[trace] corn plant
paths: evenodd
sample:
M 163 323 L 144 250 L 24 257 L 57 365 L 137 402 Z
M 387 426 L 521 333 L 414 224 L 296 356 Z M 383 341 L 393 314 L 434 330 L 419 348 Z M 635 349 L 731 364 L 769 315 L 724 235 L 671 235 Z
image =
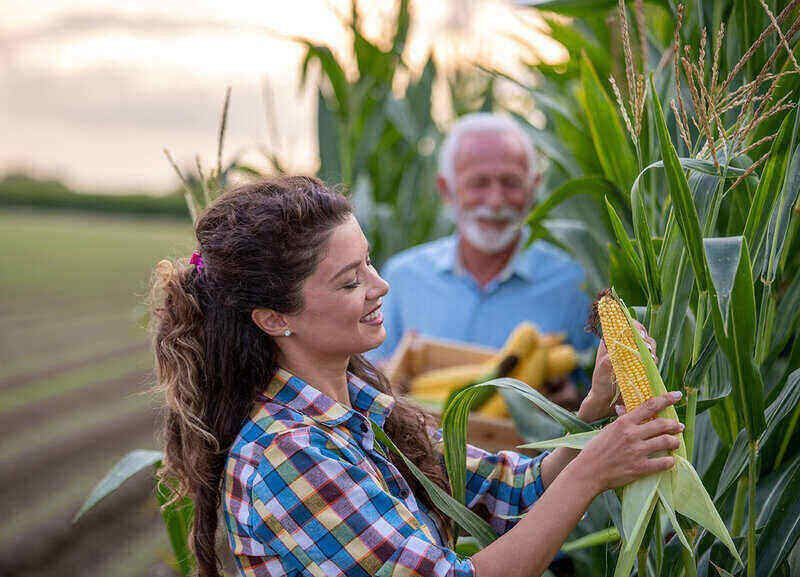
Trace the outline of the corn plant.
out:
M 532 136 L 549 149 L 552 161 L 547 181 L 559 186 L 533 210 L 529 220 L 535 234 L 561 244 L 586 266 L 590 291 L 612 284 L 636 310 L 659 346 L 658 370 L 667 390 L 683 389 L 686 401 L 678 410 L 686 425 L 685 447 L 717 509 L 723 513 L 746 570 L 683 514 L 677 516 L 669 542 L 662 521 L 653 524 L 638 553 L 638 573 L 706 575 L 710 572 L 767 576 L 783 572 L 800 533 L 796 520 L 800 504 L 792 492 L 800 481 L 797 445 L 800 390 L 799 300 L 800 153 L 798 149 L 798 2 L 693 2 L 679 7 L 667 2 L 633 2 L 632 18 L 623 2 L 556 0 L 526 4 L 576 17 L 568 26 L 562 19 L 546 16 L 552 35 L 566 46 L 572 57 L 566 66 L 533 65 L 541 81 L 528 88 L 544 110 L 549 124 L 543 131 L 529 127 Z M 466 426 L 460 408 L 449 409 L 445 428 Z M 561 425 L 574 435 L 583 429 L 561 415 Z M 462 437 L 456 433 L 449 442 L 460 445 Z M 624 524 L 616 520 L 618 531 L 624 537 Z M 457 470 L 461 459 L 450 459 Z

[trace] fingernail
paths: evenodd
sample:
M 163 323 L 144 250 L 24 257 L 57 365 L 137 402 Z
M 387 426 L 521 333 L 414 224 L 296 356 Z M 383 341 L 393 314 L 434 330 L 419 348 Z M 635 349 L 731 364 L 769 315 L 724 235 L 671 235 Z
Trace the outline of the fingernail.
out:
M 685 425 L 683 423 L 679 423 L 679 427 L 680 431 L 683 431 L 685 429 Z
M 673 391 L 669 394 L 675 399 L 678 400 L 682 398 L 682 392 L 680 391 Z
M 618 416 L 621 416 L 623 413 L 624 415 L 624 407 L 620 405 L 615 405 L 615 410 Z

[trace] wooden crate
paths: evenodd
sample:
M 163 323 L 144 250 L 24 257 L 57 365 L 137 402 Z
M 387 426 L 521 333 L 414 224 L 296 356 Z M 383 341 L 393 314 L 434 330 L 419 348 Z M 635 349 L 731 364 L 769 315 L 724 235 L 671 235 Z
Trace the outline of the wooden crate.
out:
M 441 339 L 437 339 L 409 332 L 404 335 L 395 353 L 384 368 L 384 372 L 392 383 L 396 392 L 403 393 L 407 391 L 410 380 L 415 376 L 427 370 L 464 364 L 479 363 L 487 360 L 497 353 L 497 349 Z M 468 443 L 493 452 L 503 449 L 512 449 L 523 442 L 512 420 L 508 419 L 493 418 L 472 414 L 469 419 L 468 432 Z M 440 414 L 434 412 L 436 417 L 440 418 Z

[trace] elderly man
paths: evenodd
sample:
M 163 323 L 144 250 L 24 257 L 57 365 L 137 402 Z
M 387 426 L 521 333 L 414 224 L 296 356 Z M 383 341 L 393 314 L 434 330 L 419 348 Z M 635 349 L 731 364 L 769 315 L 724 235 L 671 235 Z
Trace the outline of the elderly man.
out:
M 441 146 L 437 184 L 443 200 L 454 216 L 457 230 L 454 235 L 408 249 L 389 259 L 381 273 L 391 286 L 382 306 L 387 338 L 373 358 L 389 357 L 406 331 L 413 330 L 421 334 L 496 347 L 500 347 L 517 324 L 525 320 L 533 322 L 545 332 L 565 332 L 568 342 L 580 350 L 595 345 L 594 338 L 583 330 L 591 302 L 580 286 L 584 277 L 581 268 L 562 251 L 540 240 L 525 248 L 528 232 L 522 225 L 532 206 L 540 175 L 536 170 L 535 153 L 528 135 L 510 118 L 493 114 L 477 113 L 462 117 L 453 126 Z

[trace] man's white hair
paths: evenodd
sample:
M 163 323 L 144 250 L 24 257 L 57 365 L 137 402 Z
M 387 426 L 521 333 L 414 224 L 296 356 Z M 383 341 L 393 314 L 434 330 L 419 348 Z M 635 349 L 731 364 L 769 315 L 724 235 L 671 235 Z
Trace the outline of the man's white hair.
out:
M 531 139 L 525 130 L 515 121 L 508 117 L 493 113 L 479 112 L 465 115 L 459 118 L 451 127 L 441 145 L 438 161 L 438 171 L 447 183 L 448 187 L 452 187 L 455 180 L 455 162 L 462 139 L 465 135 L 485 132 L 494 132 L 504 134 L 513 134 L 518 138 L 525 154 L 530 179 L 536 174 L 538 158 Z

